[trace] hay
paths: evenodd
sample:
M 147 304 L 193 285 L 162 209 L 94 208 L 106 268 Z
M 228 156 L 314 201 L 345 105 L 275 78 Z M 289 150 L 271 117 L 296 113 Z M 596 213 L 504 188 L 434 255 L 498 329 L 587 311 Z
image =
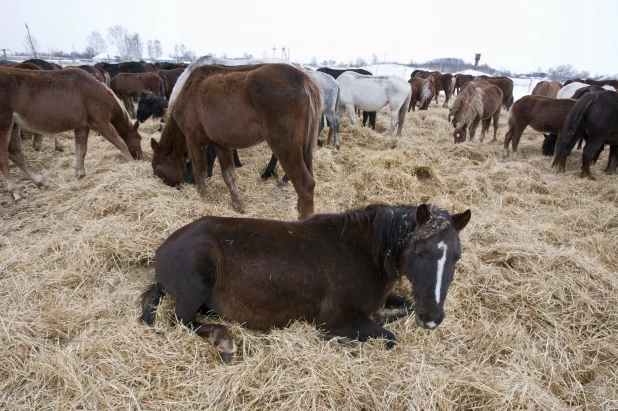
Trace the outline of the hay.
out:
M 457 213 L 471 207 L 473 220 L 461 234 L 464 252 L 446 303 L 446 320 L 435 332 L 420 329 L 411 317 L 386 326 L 399 338 L 393 351 L 383 350 L 382 341 L 345 345 L 323 339 L 310 324 L 299 323 L 264 335 L 229 323 L 242 360 L 232 365 L 222 365 L 214 348 L 183 328 L 172 326 L 173 302 L 165 298 L 154 331 L 139 323 L 138 295 L 153 278 L 152 262 L 155 250 L 172 231 L 203 215 L 237 216 L 217 169 L 207 201 L 200 198 L 195 187 L 169 188 L 153 177 L 149 162 L 124 163 L 119 152 L 100 137 L 91 135 L 84 179 L 74 180 L 75 153 L 68 133 L 65 153 L 55 153 L 50 139 L 45 141 L 43 152 L 35 153 L 25 141 L 26 156 L 54 187 L 39 192 L 16 167 L 11 167 L 30 202 L 0 209 L 0 409 L 30 410 L 83 409 L 338 409 L 618 409 L 618 259 L 618 177 L 603 175 L 607 150 L 593 171 L 598 181 L 579 180 L 580 151 L 569 158 L 566 174 L 555 174 L 540 152 L 542 137 L 529 129 L 520 143 L 520 161 L 502 160 L 500 143 L 453 143 L 446 111 L 432 103 L 428 112 L 409 113 L 401 138 L 384 138 L 389 116 L 383 110 L 378 117 L 378 133 L 343 122 L 340 152 L 334 156 L 329 148 L 316 149 L 316 212 L 336 212 L 373 202 L 412 203 L 427 201 Z M 245 166 L 237 174 L 249 217 L 296 219 L 296 195 L 291 187 L 279 191 L 274 181 L 262 182 L 259 175 L 271 155 L 267 147 L 263 145 L 239 153 Z M 156 134 L 157 122 L 143 127 L 143 147 L 149 157 L 148 139 Z M 410 296 L 410 285 L 404 280 L 397 290 Z M 502 115 L 500 135 L 506 133 L 506 115 Z M 0 199 L 9 199 L 3 182 Z

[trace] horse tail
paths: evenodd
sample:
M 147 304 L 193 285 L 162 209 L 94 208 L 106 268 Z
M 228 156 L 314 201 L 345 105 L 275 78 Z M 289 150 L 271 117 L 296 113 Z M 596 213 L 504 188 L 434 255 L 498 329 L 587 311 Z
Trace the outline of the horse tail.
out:
M 423 80 L 421 88 L 421 103 L 420 105 L 421 109 L 427 109 L 431 100 L 432 96 L 430 95 L 432 94 L 431 89 L 432 76 L 429 76 L 429 77 L 424 80 Z
M 321 91 L 310 78 L 306 76 L 304 86 L 309 102 L 307 112 L 307 125 L 306 132 L 303 143 L 303 159 L 310 174 L 313 175 L 313 168 L 312 164 L 313 160 L 313 149 L 317 143 L 318 131 L 321 116 L 323 109 L 323 103 Z
M 141 301 L 142 312 L 140 319 L 148 325 L 153 327 L 156 314 L 156 310 L 161 301 L 161 299 L 166 293 L 163 287 L 160 283 L 155 283 L 146 288 L 145 291 L 142 293 L 140 301 Z
M 161 70 L 159 70 L 158 75 L 161 80 L 161 95 L 162 97 L 166 97 L 167 95 L 167 82 L 166 77 L 163 71 Z
M 568 156 L 577 142 L 576 131 L 586 114 L 590 106 L 598 100 L 598 98 L 604 93 L 588 93 L 580 98 L 571 109 L 566 118 L 561 135 L 563 137 L 560 146 L 556 148 L 554 159 L 552 164 L 557 164 L 559 159 Z
M 511 141 L 514 134 L 515 128 L 515 122 L 516 124 L 515 116 L 513 112 L 513 107 L 512 105 L 508 112 L 507 119 L 507 123 L 509 127 L 507 132 L 505 135 L 504 148 L 507 149 Z
M 454 94 L 455 88 L 456 78 L 454 75 L 451 79 L 451 81 L 449 93 L 450 93 L 449 96 L 455 95 Z
M 398 119 L 399 125 L 403 125 L 405 120 L 406 113 L 408 112 L 410 104 L 412 97 L 412 90 L 411 88 L 409 93 L 407 97 L 400 109 L 399 108 Z

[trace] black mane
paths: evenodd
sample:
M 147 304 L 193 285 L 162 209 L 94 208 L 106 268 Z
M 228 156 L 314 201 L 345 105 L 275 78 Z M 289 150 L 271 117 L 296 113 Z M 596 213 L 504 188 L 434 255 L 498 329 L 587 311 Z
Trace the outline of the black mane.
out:
M 403 258 L 413 239 L 413 234 L 417 233 L 419 228 L 415 219 L 417 206 L 407 205 L 372 204 L 363 209 L 351 210 L 344 213 L 346 227 L 349 223 L 366 224 L 370 226 L 369 232 L 372 238 L 371 249 L 373 261 L 380 267 L 384 266 L 385 273 L 391 278 L 396 278 L 400 276 L 400 268 L 403 263 Z M 432 219 L 420 228 L 428 227 L 427 233 L 419 233 L 421 238 L 426 238 L 430 235 L 434 235 L 442 229 L 440 225 L 433 224 L 434 220 L 445 221 L 451 221 L 450 215 L 445 211 L 433 206 L 428 205 L 431 211 Z

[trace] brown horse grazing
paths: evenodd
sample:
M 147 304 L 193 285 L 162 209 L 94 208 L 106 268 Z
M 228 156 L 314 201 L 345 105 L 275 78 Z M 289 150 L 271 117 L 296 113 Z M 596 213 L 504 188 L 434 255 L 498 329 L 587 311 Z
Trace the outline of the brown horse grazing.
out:
M 204 65 L 194 67 L 178 95 L 168 110 L 167 124 L 162 133 L 160 143 L 152 139 L 154 173 L 168 185 L 179 185 L 185 181 L 186 171 L 185 152 L 191 158 L 196 182 L 200 193 L 205 196 L 207 192 L 206 172 L 207 168 L 205 150 L 209 143 L 213 144 L 220 164 L 223 178 L 229 188 L 233 204 L 241 213 L 245 209 L 237 188 L 232 149 L 252 147 L 262 141 L 266 141 L 292 183 L 298 195 L 298 206 L 301 220 L 314 215 L 313 192 L 315 184 L 312 160 L 322 108 L 322 96 L 319 88 L 305 73 L 288 64 L 267 64 L 262 66 L 257 65 L 234 67 Z
M 516 161 L 518 157 L 517 147 L 522 134 L 528 125 L 538 132 L 560 134 L 565 120 L 569 112 L 576 102 L 575 100 L 567 99 L 556 99 L 538 96 L 525 96 L 518 100 L 509 111 L 508 118 L 509 129 L 505 135 L 504 144 L 504 156 L 506 159 L 509 155 L 509 146 L 512 140 L 513 158 Z
M 162 69 L 157 73 L 162 80 L 164 90 L 164 94 L 165 98 L 169 100 L 173 89 L 178 79 L 182 74 L 186 68 L 182 67 L 184 68 L 180 68 L 169 70 Z
M 503 96 L 501 91 L 497 86 L 491 85 L 484 88 L 477 87 L 469 82 L 467 86 L 472 91 L 461 106 L 458 113 L 458 122 L 453 133 L 454 143 L 460 143 L 465 141 L 468 127 L 470 130 L 470 141 L 474 140 L 476 129 L 482 120 L 482 126 L 480 138 L 480 142 L 483 142 L 485 134 L 489 128 L 492 118 L 494 123 L 494 137 L 492 141 L 497 141 L 497 132 L 499 124 L 499 119 Z
M 551 166 L 558 167 L 559 171 L 564 171 L 567 157 L 571 152 L 579 139 L 584 138 L 587 142 L 582 153 L 582 171 L 580 176 L 594 179 L 590 173 L 590 164 L 604 144 L 610 144 L 610 151 L 609 158 L 605 173 L 614 174 L 618 165 L 618 93 L 611 91 L 603 91 L 596 93 L 587 93 L 576 102 L 566 118 L 564 126 L 558 138 L 556 152 Z
M 411 77 L 408 81 L 411 87 L 411 97 L 408 112 L 412 111 L 416 111 L 416 103 L 421 100 L 421 96 L 422 84 L 424 80 L 420 77 Z
M 513 94 L 514 84 L 510 78 L 506 77 L 498 77 L 480 76 L 476 79 L 483 79 L 489 82 L 490 84 L 498 86 L 503 92 L 503 104 L 508 111 L 513 104 L 514 100 Z
M 136 115 L 133 99 L 137 100 L 142 91 L 148 89 L 158 96 L 164 96 L 164 91 L 161 79 L 157 74 L 151 73 L 120 73 L 111 80 L 111 88 L 114 92 L 123 102 L 127 110 L 134 119 Z
M 370 205 L 366 208 L 338 214 L 322 214 L 301 222 L 219 217 L 203 217 L 183 227 L 171 235 L 157 250 L 155 260 L 155 283 L 147 288 L 141 298 L 142 314 L 140 319 L 152 327 L 161 297 L 168 293 L 176 299 L 176 316 L 180 322 L 194 329 L 197 334 L 213 344 L 225 362 L 232 361 L 237 348 L 226 327 L 219 324 L 205 324 L 197 321 L 198 311 L 210 311 L 230 321 L 241 323 L 251 329 L 267 331 L 273 328 L 282 328 L 297 320 L 312 322 L 329 337 L 337 336 L 364 341 L 374 338 L 384 338 L 386 347 L 393 348 L 396 342 L 396 336 L 369 317 L 382 307 L 404 306 L 406 300 L 391 293 L 396 283 L 405 276 L 412 283 L 416 322 L 425 329 L 435 329 L 445 319 L 444 305 L 457 262 L 462 254 L 459 232 L 469 223 L 471 210 L 453 215 L 434 206 L 423 204 L 417 207 L 411 206 Z M 389 320 L 407 315 L 403 313 Z
M 532 91 L 531 95 L 536 96 L 540 96 L 552 98 L 556 98 L 559 90 L 563 87 L 561 83 L 554 81 L 542 81 L 537 83 Z
M 453 89 L 453 94 L 454 96 L 456 91 L 457 95 L 460 91 L 461 87 L 468 82 L 474 80 L 474 76 L 470 75 L 462 74 L 456 74 L 455 77 L 455 83 Z
M 45 186 L 44 178 L 31 168 L 24 157 L 19 136 L 19 127 L 12 129 L 14 123 L 36 133 L 56 134 L 74 129 L 76 143 L 76 174 L 78 178 L 85 176 L 84 161 L 86 153 L 89 129 L 96 131 L 113 144 L 121 151 L 127 161 L 132 161 L 132 155 L 137 159 L 141 154 L 140 141 L 141 137 L 137 131 L 137 123 L 134 128 L 128 115 L 110 89 L 82 70 L 78 69 L 66 69 L 54 71 L 32 71 L 0 67 L 0 166 L 6 182 L 8 190 L 17 202 L 23 198 L 21 193 L 11 176 L 8 162 L 9 158 L 19 167 L 39 186 Z
M 467 82 L 463 85 L 454 102 L 452 106 L 449 110 L 449 114 L 448 119 L 451 124 L 456 127 L 458 123 L 459 113 L 466 99 L 472 95 L 478 87 L 482 88 L 490 86 L 492 84 L 482 79 L 474 80 Z
M 445 95 L 445 100 L 442 106 L 444 108 L 448 108 L 449 101 L 452 95 L 455 82 L 453 75 L 449 73 L 445 73 L 440 76 L 439 83 L 439 90 L 436 87 L 436 102 L 438 105 L 438 96 L 440 91 L 444 91 Z

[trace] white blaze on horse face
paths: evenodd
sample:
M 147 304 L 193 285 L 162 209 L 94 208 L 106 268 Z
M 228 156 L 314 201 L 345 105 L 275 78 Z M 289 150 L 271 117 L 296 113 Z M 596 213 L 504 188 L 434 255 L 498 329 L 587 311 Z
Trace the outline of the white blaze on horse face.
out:
M 438 244 L 438 248 L 442 250 L 443 254 L 440 260 L 438 260 L 437 269 L 437 276 L 435 294 L 436 303 L 440 305 L 440 300 L 442 284 L 443 275 L 444 267 L 446 261 L 446 257 L 448 246 L 442 241 Z

